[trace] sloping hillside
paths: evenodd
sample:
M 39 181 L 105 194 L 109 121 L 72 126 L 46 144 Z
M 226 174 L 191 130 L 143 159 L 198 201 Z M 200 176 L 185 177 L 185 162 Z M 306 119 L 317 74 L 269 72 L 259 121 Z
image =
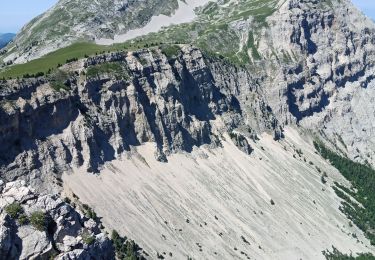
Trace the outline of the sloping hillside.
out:
M 120 159 L 107 163 L 99 175 L 91 175 L 86 173 L 85 169 L 77 169 L 63 176 L 66 193 L 73 192 L 79 196 L 82 201 L 91 205 L 108 227 L 115 228 L 135 238 L 150 255 L 152 259 L 156 259 L 158 253 L 168 259 L 243 259 L 326 259 L 321 252 L 334 247 L 345 253 L 375 252 L 361 231 L 348 220 L 339 210 L 340 201 L 331 186 L 335 181 L 347 185 L 340 173 L 314 152 L 311 139 L 293 129 L 287 129 L 285 141 L 275 142 L 271 136 L 264 134 L 255 143 L 248 141 L 255 150 L 250 156 L 241 152 L 226 135 L 221 147 L 213 149 L 209 147 L 196 148 L 192 153 L 181 153 L 170 156 L 167 163 L 161 163 L 155 160 L 153 154 L 156 148 L 151 143 L 134 149 Z M 326 183 L 322 181 L 323 170 L 327 174 Z

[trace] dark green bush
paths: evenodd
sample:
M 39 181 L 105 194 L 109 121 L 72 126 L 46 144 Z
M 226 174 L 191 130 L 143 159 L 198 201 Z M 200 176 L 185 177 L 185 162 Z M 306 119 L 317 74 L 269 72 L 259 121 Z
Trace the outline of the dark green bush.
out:
M 83 204 L 82 206 L 85 213 L 85 216 L 88 218 L 90 218 L 96 221 L 97 219 L 98 221 L 98 219 L 97 215 L 93 209 L 86 204 Z
M 117 79 L 125 79 L 125 80 L 129 78 L 129 74 L 128 72 L 123 66 L 120 62 L 110 62 L 112 63 L 107 63 L 99 64 L 88 67 L 86 74 L 88 79 L 92 79 L 97 77 L 100 75 L 104 74 L 108 74 L 112 75 Z
M 22 214 L 18 217 L 18 221 L 20 225 L 24 225 L 28 224 L 29 220 L 28 216 L 26 214 Z
M 47 216 L 44 212 L 40 211 L 36 211 L 31 214 L 29 220 L 30 220 L 30 224 L 40 231 L 46 231 L 48 226 L 48 220 Z
M 67 58 L 66 63 L 70 63 L 73 62 L 78 61 L 78 58 L 70 58 L 72 59 L 68 59 Z
M 138 253 L 141 249 L 134 241 L 130 240 L 125 237 L 121 237 L 118 233 L 117 231 L 113 230 L 111 235 L 111 239 L 115 248 L 116 254 L 118 259 L 130 260 L 134 260 L 145 259 Z
M 5 207 L 5 210 L 8 215 L 14 219 L 16 219 L 23 213 L 23 209 L 20 203 L 15 202 Z
M 326 177 L 324 174 L 321 176 L 321 182 L 324 184 L 328 183 L 327 182 Z
M 175 45 L 163 45 L 161 48 L 162 53 L 169 59 L 171 59 L 177 57 L 180 51 L 181 50 L 179 46 Z
M 82 233 L 82 239 L 85 244 L 90 245 L 94 243 L 95 241 L 95 236 L 91 234 L 86 230 Z
M 322 252 L 324 256 L 325 256 L 327 260 L 375 260 L 375 258 L 372 254 L 368 253 L 362 253 L 357 255 L 359 256 L 354 256 L 351 254 L 349 255 L 341 253 L 339 250 L 334 247 L 333 246 L 333 251 L 331 252 L 327 250 Z

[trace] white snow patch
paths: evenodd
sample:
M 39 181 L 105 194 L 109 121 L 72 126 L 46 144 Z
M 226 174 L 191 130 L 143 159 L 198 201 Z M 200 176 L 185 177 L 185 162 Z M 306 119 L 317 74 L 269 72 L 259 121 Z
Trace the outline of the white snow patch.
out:
M 157 32 L 163 28 L 172 25 L 191 22 L 195 19 L 196 15 L 194 10 L 198 7 L 208 4 L 209 0 L 187 0 L 184 2 L 178 0 L 179 7 L 173 15 L 169 16 L 163 15 L 153 16 L 148 24 L 142 28 L 131 30 L 124 34 L 120 35 L 115 35 L 113 39 L 105 39 L 107 38 L 96 39 L 96 44 L 107 45 L 124 42 L 135 38 L 144 35 L 154 32 Z

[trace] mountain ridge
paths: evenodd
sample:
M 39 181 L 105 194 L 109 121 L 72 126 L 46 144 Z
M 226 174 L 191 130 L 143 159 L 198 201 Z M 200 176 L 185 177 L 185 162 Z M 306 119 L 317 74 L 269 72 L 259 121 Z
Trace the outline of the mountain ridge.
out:
M 112 36 L 116 30 L 119 32 L 141 27 L 150 20 L 152 16 L 162 14 L 169 15 L 178 8 L 178 0 L 169 0 L 165 1 L 155 0 L 145 2 L 127 1 L 123 1 L 117 0 L 110 4 L 105 1 L 83 1 L 61 0 L 46 12 L 35 18 L 21 29 L 21 31 L 17 36 L 13 45 L 9 46 L 8 51 L 3 58 L 5 62 L 23 63 L 30 60 L 40 57 L 50 52 L 69 45 L 78 41 L 93 41 L 100 36 Z M 60 38 L 64 36 L 64 41 Z M 45 27 L 46 23 L 50 26 Z

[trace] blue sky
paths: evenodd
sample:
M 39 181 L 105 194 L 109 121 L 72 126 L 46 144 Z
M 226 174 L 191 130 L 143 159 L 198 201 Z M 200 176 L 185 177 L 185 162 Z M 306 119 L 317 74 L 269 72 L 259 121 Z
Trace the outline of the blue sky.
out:
M 4 33 L 9 32 L 17 32 L 24 25 L 33 18 L 38 15 L 45 11 L 55 3 L 58 1 L 56 0 L 2 0 L 0 3 L 0 32 Z
M 3 0 L 0 4 L 0 33 L 11 32 L 17 32 L 20 28 L 34 17 L 42 13 L 53 5 L 58 0 Z M 375 0 L 352 0 L 364 13 L 371 17 L 375 20 Z
M 375 1 L 373 0 L 353 0 L 351 1 L 368 16 L 375 20 Z

